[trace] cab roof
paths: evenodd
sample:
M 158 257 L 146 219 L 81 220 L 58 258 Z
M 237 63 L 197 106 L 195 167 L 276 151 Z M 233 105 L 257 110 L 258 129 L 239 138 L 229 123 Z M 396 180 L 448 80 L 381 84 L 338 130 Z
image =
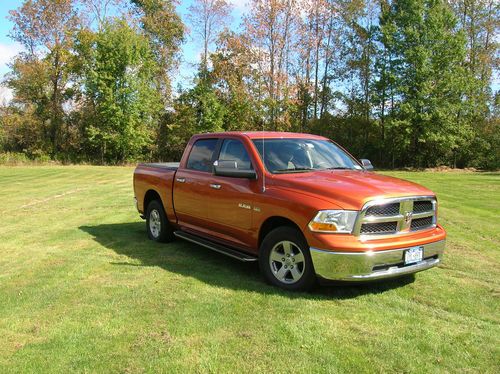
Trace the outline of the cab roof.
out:
M 327 139 L 321 136 L 303 133 L 284 132 L 270 131 L 227 131 L 229 132 L 207 133 L 196 135 L 202 137 L 211 137 L 236 136 L 245 136 L 251 139 L 286 138 L 312 139 Z

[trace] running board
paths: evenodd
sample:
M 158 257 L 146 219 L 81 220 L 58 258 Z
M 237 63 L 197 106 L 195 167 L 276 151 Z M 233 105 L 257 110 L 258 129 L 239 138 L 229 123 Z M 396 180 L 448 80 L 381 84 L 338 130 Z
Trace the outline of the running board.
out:
M 173 232 L 175 236 L 188 241 L 202 246 L 215 251 L 236 259 L 245 262 L 251 262 L 259 260 L 257 257 L 241 252 L 237 250 L 211 241 L 189 233 L 180 230 Z

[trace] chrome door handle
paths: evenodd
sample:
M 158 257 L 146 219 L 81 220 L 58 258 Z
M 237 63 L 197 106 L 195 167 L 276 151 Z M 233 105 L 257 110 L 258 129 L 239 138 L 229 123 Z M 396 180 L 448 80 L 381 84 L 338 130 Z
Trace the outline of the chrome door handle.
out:
M 218 189 L 217 190 L 221 189 L 221 185 L 219 184 L 210 184 L 210 187 L 214 189 Z
M 176 178 L 176 181 L 180 183 L 185 183 L 186 179 L 184 178 Z

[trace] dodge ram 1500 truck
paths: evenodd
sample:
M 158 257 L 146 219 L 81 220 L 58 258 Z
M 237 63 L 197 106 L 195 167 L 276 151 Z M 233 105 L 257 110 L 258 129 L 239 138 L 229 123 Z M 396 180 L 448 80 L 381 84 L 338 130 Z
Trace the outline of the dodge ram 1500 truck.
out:
M 445 231 L 437 222 L 437 199 L 433 192 L 417 184 L 372 172 L 369 160 L 357 160 L 336 143 L 324 137 L 305 134 L 274 132 L 226 132 L 196 135 L 191 138 L 179 163 L 161 163 L 139 164 L 134 173 L 134 187 L 137 210 L 145 220 L 149 239 L 166 243 L 178 237 L 244 261 L 258 261 L 263 275 L 270 283 L 288 290 L 306 290 L 318 279 L 341 281 L 366 281 L 410 274 L 436 266 L 442 260 L 446 235 Z

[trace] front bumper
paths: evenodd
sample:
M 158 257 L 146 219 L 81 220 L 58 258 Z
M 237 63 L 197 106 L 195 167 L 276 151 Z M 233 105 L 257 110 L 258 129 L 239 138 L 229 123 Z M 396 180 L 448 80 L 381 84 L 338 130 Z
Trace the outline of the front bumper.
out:
M 407 274 L 415 273 L 435 266 L 439 264 L 443 255 L 445 244 L 445 240 L 441 240 L 423 245 L 423 260 L 417 263 L 406 265 L 404 263 L 404 253 L 409 247 L 388 250 L 357 252 L 351 252 L 329 251 L 311 247 L 310 251 L 314 267 L 317 275 L 323 279 L 343 281 L 366 281 L 396 277 Z

